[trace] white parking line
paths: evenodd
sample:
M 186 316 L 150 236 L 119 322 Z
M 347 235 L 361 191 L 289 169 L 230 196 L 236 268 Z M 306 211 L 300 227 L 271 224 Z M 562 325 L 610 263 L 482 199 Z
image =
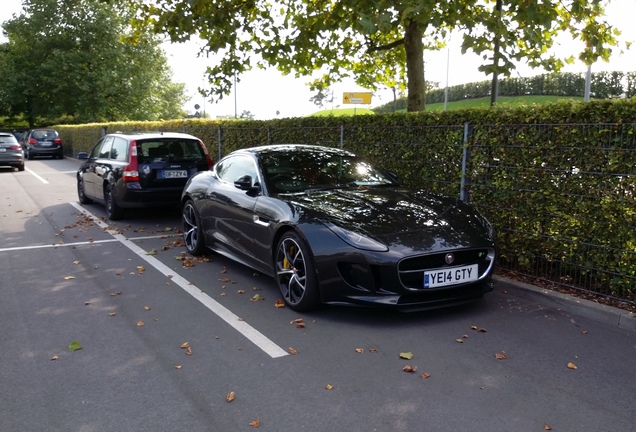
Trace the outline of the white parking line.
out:
M 49 182 L 43 178 L 27 167 L 25 167 L 25 170 L 31 174 L 45 184 L 49 184 Z
M 153 267 L 193 297 L 226 322 L 271 357 L 276 358 L 288 355 L 288 353 L 265 336 L 222 305 L 213 299 L 187 280 L 179 275 L 174 274 L 174 271 L 131 241 L 121 234 L 112 229 L 108 229 L 108 225 L 89 212 L 76 202 L 69 203 L 78 210 L 91 218 L 93 222 L 103 229 Z

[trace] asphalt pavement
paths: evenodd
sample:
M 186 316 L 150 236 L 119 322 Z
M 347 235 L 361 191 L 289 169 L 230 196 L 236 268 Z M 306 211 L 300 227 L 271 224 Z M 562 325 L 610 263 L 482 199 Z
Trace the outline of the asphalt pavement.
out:
M 68 159 L 27 161 L 27 172 L 0 169 L 0 329 L 0 431 L 221 431 L 261 430 L 266 431 L 586 431 L 631 432 L 636 430 L 636 318 L 625 311 L 498 277 L 493 292 L 475 304 L 445 310 L 411 313 L 333 306 L 303 315 L 275 306 L 278 295 L 275 281 L 215 254 L 196 261 L 184 255 L 179 234 L 179 210 L 131 212 L 126 220 L 114 223 L 107 220 L 102 205 L 78 205 L 74 172 L 79 161 Z

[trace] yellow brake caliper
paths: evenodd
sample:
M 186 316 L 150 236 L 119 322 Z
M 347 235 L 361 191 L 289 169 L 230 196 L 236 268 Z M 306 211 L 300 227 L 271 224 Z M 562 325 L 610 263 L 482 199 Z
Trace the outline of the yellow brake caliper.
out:
M 285 269 L 289 269 L 292 267 L 290 263 L 287 259 L 287 255 L 285 255 L 283 262 L 283 268 Z M 289 255 L 293 255 L 294 253 L 294 246 L 292 246 L 289 250 Z

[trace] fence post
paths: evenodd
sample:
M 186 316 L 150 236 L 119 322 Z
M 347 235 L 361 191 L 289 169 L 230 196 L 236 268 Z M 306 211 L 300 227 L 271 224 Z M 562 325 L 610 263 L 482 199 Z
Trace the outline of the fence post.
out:
M 469 198 L 468 193 L 466 189 L 467 185 L 467 161 L 469 156 L 468 143 L 468 139 L 470 131 L 470 127 L 469 123 L 465 123 L 464 128 L 463 146 L 462 167 L 461 179 L 460 190 L 460 200 L 464 202 L 469 202 Z
M 341 124 L 340 139 L 340 148 L 342 149 L 344 145 L 344 124 Z
M 220 160 L 222 157 L 222 130 L 221 126 L 218 126 L 218 159 L 216 160 Z

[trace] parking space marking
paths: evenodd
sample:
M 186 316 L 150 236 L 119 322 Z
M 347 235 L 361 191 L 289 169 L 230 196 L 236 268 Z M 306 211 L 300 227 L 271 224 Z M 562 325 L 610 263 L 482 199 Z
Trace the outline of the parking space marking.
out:
M 45 184 L 49 184 L 49 182 L 27 167 L 25 167 L 25 170 Z
M 225 307 L 210 297 L 197 287 L 181 276 L 173 273 L 174 271 L 162 263 L 152 255 L 148 255 L 146 251 L 115 230 L 109 228 L 107 224 L 75 202 L 69 202 L 72 206 L 92 219 L 94 223 L 114 237 L 115 240 L 119 241 L 151 266 L 168 278 L 193 297 L 215 314 L 248 339 L 272 358 L 277 358 L 289 355 L 287 351 L 284 350 L 264 335 L 244 321 Z
M 80 245 L 90 245 L 94 244 L 114 242 L 119 241 L 116 239 L 108 239 L 106 240 L 100 240 L 79 242 L 67 243 L 54 244 L 40 245 L 26 246 L 6 248 L 0 248 L 0 252 L 15 251 L 28 250 L 48 248 L 52 248 L 67 247 L 71 246 L 74 247 Z

